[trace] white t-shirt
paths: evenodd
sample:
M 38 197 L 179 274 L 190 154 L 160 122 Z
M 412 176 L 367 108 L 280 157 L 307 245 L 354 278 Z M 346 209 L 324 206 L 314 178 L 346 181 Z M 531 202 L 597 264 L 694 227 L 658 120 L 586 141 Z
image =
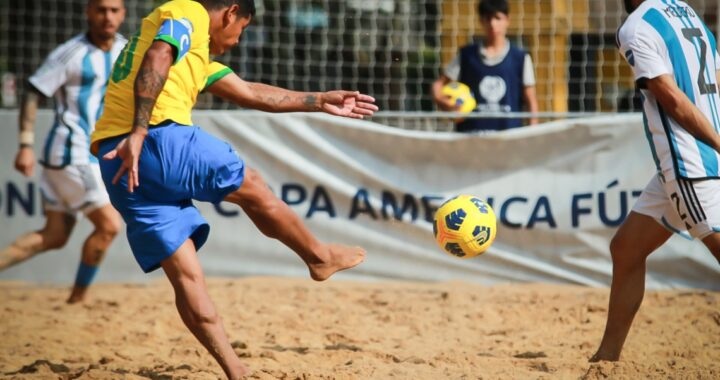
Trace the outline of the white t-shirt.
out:
M 691 135 L 664 111 L 652 93 L 645 88 L 644 81 L 666 74 L 673 76 L 679 87 L 707 118 L 716 131 L 720 131 L 720 102 L 716 74 L 720 66 L 720 58 L 714 37 L 694 10 L 684 2 L 672 0 L 645 0 L 628 18 L 618 31 L 617 42 L 621 53 L 632 67 L 635 79 L 642 92 L 646 131 L 658 172 L 668 180 L 678 177 L 687 179 L 720 178 L 720 155 L 713 149 Z
M 361 10 L 366 11 L 382 11 L 386 13 L 390 13 L 394 12 L 395 8 L 395 0 L 348 0 L 348 6 L 353 9 Z
M 98 161 L 89 151 L 89 140 L 95 124 L 103 109 L 103 102 L 106 85 L 114 63 L 127 41 L 123 36 L 117 34 L 113 45 L 107 53 L 91 43 L 86 34 L 83 33 L 74 37 L 53 50 L 38 70 L 29 78 L 29 82 L 43 95 L 54 98 L 56 114 L 54 123 L 45 141 L 40 161 L 45 167 L 60 168 L 68 165 L 85 164 Z
M 509 53 L 511 47 L 510 42 L 506 39 L 505 47 L 501 53 L 492 57 L 488 57 L 482 43 L 479 44 L 479 55 L 483 63 L 488 66 L 495 66 L 501 63 Z M 536 83 L 533 63 L 530 55 L 526 53 L 524 61 L 522 82 L 524 86 L 534 86 Z M 459 55 L 457 55 L 449 62 L 444 71 L 444 75 L 448 77 L 452 81 L 457 81 L 460 75 L 460 59 Z

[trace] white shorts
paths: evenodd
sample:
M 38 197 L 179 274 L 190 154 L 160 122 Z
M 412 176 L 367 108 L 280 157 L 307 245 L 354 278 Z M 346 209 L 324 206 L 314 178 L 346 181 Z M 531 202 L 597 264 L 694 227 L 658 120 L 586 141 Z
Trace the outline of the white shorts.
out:
M 87 164 L 83 165 L 70 165 L 60 169 L 43 168 L 40 186 L 45 211 L 56 211 L 74 215 L 79 211 L 87 215 L 91 212 L 110 203 L 101 175 L 98 164 Z
M 702 180 L 690 181 L 682 179 L 672 180 L 665 182 L 656 174 L 643 191 L 633 208 L 635 212 L 652 217 L 668 229 L 685 237 L 702 239 L 714 232 L 720 232 L 720 180 Z

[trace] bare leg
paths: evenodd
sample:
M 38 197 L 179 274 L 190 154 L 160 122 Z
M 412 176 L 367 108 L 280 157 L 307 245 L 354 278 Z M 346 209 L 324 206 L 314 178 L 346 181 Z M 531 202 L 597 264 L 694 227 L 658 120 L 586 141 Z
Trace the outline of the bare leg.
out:
M 69 238 L 76 221 L 73 216 L 65 213 L 54 211 L 48 211 L 46 214 L 46 223 L 42 230 L 25 234 L 17 239 L 10 245 L 0 251 L 0 271 L 6 268 L 26 260 L 37 254 L 50 250 L 60 248 L 64 246 Z
M 279 240 L 299 255 L 308 267 L 311 276 L 314 280 L 321 281 L 325 280 L 338 271 L 351 268 L 362 262 L 365 256 L 365 250 L 359 247 L 352 247 L 336 244 L 324 244 L 317 240 L 306 227 L 298 216 L 283 202 L 274 195 L 267 186 L 257 171 L 247 168 L 245 175 L 245 179 L 242 186 L 236 191 L 228 195 L 225 200 L 241 206 L 245 212 L 262 233 L 269 237 Z
M 703 242 L 719 263 L 720 263 L 720 233 L 713 233 L 703 239 Z
M 644 294 L 645 286 L 646 258 L 670 237 L 671 233 L 653 219 L 645 215 L 632 212 L 616 233 L 610 245 L 613 262 L 613 277 L 611 287 L 607 322 L 604 335 L 598 351 L 589 361 L 596 362 L 602 360 L 615 361 L 619 360 L 623 345 L 627 336 L 635 315 L 641 304 Z
M 173 255 L 164 260 L 161 264 L 175 291 L 176 306 L 184 323 L 220 365 L 229 379 L 239 379 L 249 374 L 249 369 L 242 364 L 230 345 L 221 320 L 208 294 L 202 270 L 197 258 L 196 250 L 192 240 L 188 239 Z
M 107 249 L 120 229 L 120 216 L 112 206 L 109 204 L 92 211 L 87 215 L 88 219 L 92 222 L 95 228 L 85 241 L 82 250 L 82 255 L 81 260 L 87 267 L 97 268 L 104 258 Z M 69 304 L 80 302 L 84 299 L 89 283 L 92 279 L 91 277 L 87 283 L 76 281 L 74 285 L 70 296 L 67 301 Z

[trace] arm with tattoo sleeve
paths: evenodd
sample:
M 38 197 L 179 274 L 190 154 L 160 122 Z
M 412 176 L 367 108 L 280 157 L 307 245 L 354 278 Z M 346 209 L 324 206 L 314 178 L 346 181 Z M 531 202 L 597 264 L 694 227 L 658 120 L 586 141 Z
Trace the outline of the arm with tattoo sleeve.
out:
M 139 184 L 138 163 L 144 140 L 148 132 L 149 123 L 155 103 L 163 88 L 174 59 L 173 47 L 164 41 L 155 41 L 145 53 L 134 83 L 134 101 L 135 105 L 132 130 L 128 137 L 122 140 L 115 149 L 102 157 L 107 160 L 120 157 L 123 162 L 113 179 L 113 184 L 117 184 L 124 173 L 128 172 L 127 185 L 128 191 L 132 193 Z
M 168 44 L 162 41 L 155 41 L 145 54 L 134 83 L 134 109 L 133 128 L 132 133 L 142 133 L 143 135 L 147 133 L 148 126 L 156 100 L 163 88 L 168 76 L 169 71 L 174 59 L 173 48 Z
M 373 104 L 375 99 L 369 96 L 353 91 L 303 92 L 293 91 L 260 83 L 244 81 L 234 73 L 225 76 L 208 87 L 207 90 L 242 107 L 269 112 L 315 112 L 320 111 L 339 116 L 354 118 L 363 118 L 363 116 L 371 116 L 379 108 Z

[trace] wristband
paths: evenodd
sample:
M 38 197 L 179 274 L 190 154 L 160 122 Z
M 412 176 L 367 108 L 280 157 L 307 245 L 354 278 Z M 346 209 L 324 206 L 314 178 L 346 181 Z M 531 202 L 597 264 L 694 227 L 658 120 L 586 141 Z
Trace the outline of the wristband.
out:
M 34 133 L 33 131 L 23 130 L 24 131 L 20 131 L 19 138 L 19 143 L 22 145 L 20 146 L 25 145 L 32 146 L 34 143 Z

